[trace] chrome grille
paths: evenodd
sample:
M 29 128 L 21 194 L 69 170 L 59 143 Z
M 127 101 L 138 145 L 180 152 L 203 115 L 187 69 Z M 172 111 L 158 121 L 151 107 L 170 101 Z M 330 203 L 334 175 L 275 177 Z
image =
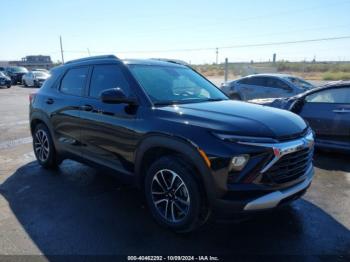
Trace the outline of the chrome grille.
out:
M 313 153 L 313 147 L 308 147 L 292 153 L 287 154 L 283 156 L 271 167 L 265 172 L 264 177 L 265 182 L 267 182 L 266 179 L 279 184 L 286 183 L 295 180 L 304 175 L 312 161 Z

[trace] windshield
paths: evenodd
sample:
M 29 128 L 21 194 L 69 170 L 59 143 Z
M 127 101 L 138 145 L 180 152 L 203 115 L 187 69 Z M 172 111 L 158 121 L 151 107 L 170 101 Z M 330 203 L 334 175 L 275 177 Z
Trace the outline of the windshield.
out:
M 28 71 L 26 68 L 22 67 L 11 67 L 10 70 L 11 72 L 16 73 L 27 73 Z
M 129 65 L 132 73 L 155 105 L 161 105 L 181 103 L 190 103 L 208 101 L 224 100 L 228 99 L 220 90 L 200 75 L 188 68 L 171 66 Z
M 314 86 L 310 83 L 302 79 L 295 77 L 288 77 L 288 80 L 291 81 L 291 82 L 299 87 L 300 87 L 306 90 L 312 89 Z
M 37 77 L 48 77 L 48 74 L 47 73 L 38 71 L 34 71 L 33 74 Z

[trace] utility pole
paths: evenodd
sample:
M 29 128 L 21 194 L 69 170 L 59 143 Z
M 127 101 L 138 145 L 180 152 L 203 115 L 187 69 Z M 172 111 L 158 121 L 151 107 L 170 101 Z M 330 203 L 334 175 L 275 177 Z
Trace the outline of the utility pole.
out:
M 61 54 L 62 64 L 64 64 L 64 60 L 63 49 L 62 41 L 62 37 L 60 35 L 60 44 Z
M 91 54 L 89 48 L 87 48 L 88 55 L 91 57 Z
M 273 56 L 273 62 L 275 65 L 276 61 L 276 53 L 274 53 Z
M 218 64 L 218 58 L 219 50 L 220 49 L 216 48 L 216 64 Z
M 225 58 L 225 62 L 224 75 L 224 81 L 227 82 L 228 78 L 228 58 Z

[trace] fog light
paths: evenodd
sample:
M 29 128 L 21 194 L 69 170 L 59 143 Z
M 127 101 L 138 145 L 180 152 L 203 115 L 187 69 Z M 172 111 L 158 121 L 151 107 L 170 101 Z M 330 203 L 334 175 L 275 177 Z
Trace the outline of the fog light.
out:
M 249 155 L 240 155 L 232 158 L 230 166 L 230 171 L 240 171 L 244 168 L 247 163 L 249 159 Z

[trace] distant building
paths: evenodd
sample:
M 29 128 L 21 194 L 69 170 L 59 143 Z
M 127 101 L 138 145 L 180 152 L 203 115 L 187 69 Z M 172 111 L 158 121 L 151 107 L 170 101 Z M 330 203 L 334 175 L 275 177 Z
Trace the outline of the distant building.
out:
M 7 67 L 9 65 L 9 61 L 0 61 L 0 67 Z
M 50 56 L 36 55 L 30 55 L 30 56 L 23 57 L 21 61 L 10 61 L 9 64 L 15 66 L 21 66 L 25 67 L 30 70 L 31 69 L 38 68 L 49 69 L 53 67 L 54 65 L 52 61 Z

